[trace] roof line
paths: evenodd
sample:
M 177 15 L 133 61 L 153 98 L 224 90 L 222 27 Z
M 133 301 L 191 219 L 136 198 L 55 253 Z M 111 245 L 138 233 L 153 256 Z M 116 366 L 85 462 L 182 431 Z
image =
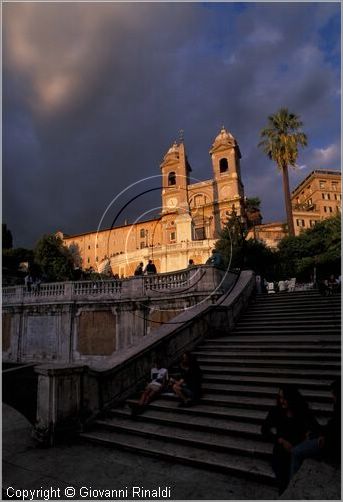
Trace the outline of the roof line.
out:
M 91 234 L 100 233 L 110 231 L 116 229 L 122 228 L 129 227 L 133 225 L 136 226 L 150 222 L 155 222 L 159 221 L 159 218 L 155 218 L 153 219 L 145 220 L 134 223 L 130 223 L 130 224 L 116 226 L 111 228 L 111 227 L 97 231 L 98 230 L 85 232 L 82 233 L 69 235 L 70 234 L 64 234 L 62 231 L 63 235 L 63 238 L 72 238 L 86 235 Z

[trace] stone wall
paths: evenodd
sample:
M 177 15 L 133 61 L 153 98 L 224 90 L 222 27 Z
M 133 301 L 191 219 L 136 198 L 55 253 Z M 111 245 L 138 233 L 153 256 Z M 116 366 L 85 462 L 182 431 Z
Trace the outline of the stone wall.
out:
M 171 322 L 173 318 L 181 312 L 190 311 L 200 303 L 213 303 L 234 282 L 236 275 L 218 270 L 208 266 L 202 266 L 173 273 L 139 277 L 121 281 L 112 280 L 108 281 L 43 284 L 39 291 L 28 292 L 22 287 L 4 288 L 3 317 L 3 362 L 49 362 L 78 363 L 96 366 L 104 364 L 106 360 L 128 350 L 153 333 L 163 324 Z
M 98 302 L 69 303 L 64 302 L 41 305 L 33 304 L 18 306 L 9 306 L 6 313 L 11 314 L 11 347 L 18 358 L 34 357 L 41 361 L 48 354 L 42 351 L 52 343 L 51 353 L 65 357 L 64 361 L 35 366 L 38 376 L 38 394 L 35 430 L 37 439 L 51 445 L 59 435 L 78 430 L 83 420 L 93 418 L 101 410 L 120 402 L 139 389 L 149 375 L 152 364 L 158 355 L 163 365 L 168 367 L 177 361 L 185 350 L 191 350 L 215 330 L 232 328 L 241 312 L 247 305 L 255 284 L 254 274 L 247 270 L 238 275 L 220 273 L 220 282 L 209 268 L 209 273 L 205 275 L 207 294 L 196 292 L 196 286 L 191 292 L 185 286 L 181 297 L 167 290 L 163 296 L 156 296 L 156 290 L 140 301 L 105 302 L 102 296 Z M 153 308 L 156 322 L 163 321 L 162 325 L 147 335 L 148 317 Z M 163 311 L 167 307 L 177 312 L 183 304 L 183 311 L 168 322 Z M 140 315 L 136 317 L 136 324 L 128 322 L 137 309 Z M 138 324 L 143 329 L 141 337 L 134 333 Z M 50 334 L 40 328 L 40 322 L 49 327 Z M 97 324 L 108 325 L 108 331 Z
M 82 311 L 78 317 L 77 328 L 78 333 L 77 346 L 78 352 L 83 355 L 102 355 L 107 356 L 113 354 L 116 349 L 116 317 L 111 310 L 99 310 L 95 311 Z
M 64 431 L 67 426 L 76 429 L 85 416 L 88 420 L 97 415 L 99 411 L 122 401 L 142 386 L 149 375 L 152 364 L 158 355 L 163 365 L 168 367 L 177 361 L 185 350 L 191 350 L 215 329 L 227 329 L 234 326 L 236 319 L 247 305 L 255 285 L 254 274 L 249 271 L 241 273 L 228 291 L 215 304 L 201 303 L 175 317 L 172 323 L 163 325 L 149 336 L 142 338 L 137 345 L 109 357 L 98 368 L 72 364 L 68 365 L 49 365 L 36 367 L 39 374 L 37 418 L 36 429 L 38 437 L 47 444 L 52 444 L 60 431 Z M 63 391 L 57 393 L 57 388 Z

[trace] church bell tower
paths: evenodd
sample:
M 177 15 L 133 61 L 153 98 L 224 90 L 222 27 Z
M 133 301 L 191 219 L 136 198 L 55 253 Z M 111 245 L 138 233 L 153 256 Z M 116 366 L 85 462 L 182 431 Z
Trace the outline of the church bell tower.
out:
M 190 240 L 192 239 L 192 220 L 190 213 L 188 195 L 189 176 L 191 171 L 191 168 L 187 158 L 183 141 L 178 142 L 174 142 L 165 155 L 161 164 L 162 182 L 162 217 L 163 241 L 168 244 Z
M 241 180 L 240 167 L 240 163 L 241 153 L 237 142 L 231 133 L 226 130 L 224 125 L 215 139 L 210 151 L 212 162 L 214 176 L 213 183 L 213 190 L 214 212 L 216 232 L 218 234 L 229 216 L 234 210 L 238 217 L 244 217 L 244 187 Z

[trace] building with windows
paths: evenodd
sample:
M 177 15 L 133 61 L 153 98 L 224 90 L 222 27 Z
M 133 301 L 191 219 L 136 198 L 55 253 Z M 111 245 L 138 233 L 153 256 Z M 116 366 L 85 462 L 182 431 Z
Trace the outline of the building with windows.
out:
M 333 170 L 314 170 L 293 190 L 291 195 L 295 233 L 297 236 L 304 229 L 313 227 L 316 222 L 333 216 L 341 212 L 341 172 Z
M 291 198 L 295 235 L 299 235 L 301 231 L 313 227 L 317 222 L 335 215 L 341 212 L 341 172 L 334 170 L 314 170 L 292 191 Z M 254 238 L 262 241 L 268 246 L 272 248 L 277 248 L 278 244 L 287 234 L 287 223 L 279 222 L 268 223 L 255 225 L 248 233 L 247 238 Z
M 233 212 L 244 221 L 244 189 L 241 179 L 240 165 L 241 153 L 236 139 L 223 127 L 215 139 L 210 150 L 212 165 L 213 177 L 209 180 L 192 183 L 191 170 L 183 141 L 173 144 L 165 154 L 160 166 L 162 179 L 161 202 L 161 212 L 158 218 L 104 230 L 69 236 L 59 233 L 65 243 L 73 252 L 76 263 L 84 269 L 92 268 L 99 271 L 111 267 L 113 274 L 126 277 L 132 275 L 137 265 L 142 261 L 153 260 L 159 272 L 168 272 L 185 268 L 191 258 L 195 264 L 205 263 L 229 215 Z

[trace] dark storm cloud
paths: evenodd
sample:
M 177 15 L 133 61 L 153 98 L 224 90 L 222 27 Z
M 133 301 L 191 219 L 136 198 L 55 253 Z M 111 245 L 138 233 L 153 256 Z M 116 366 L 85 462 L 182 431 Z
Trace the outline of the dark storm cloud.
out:
M 208 151 L 221 125 L 225 124 L 238 140 L 242 153 L 242 175 L 247 195 L 258 195 L 263 199 L 264 220 L 283 219 L 281 179 L 276 169 L 257 148 L 260 129 L 266 125 L 266 117 L 283 105 L 301 115 L 311 146 L 298 158 L 302 169 L 290 177 L 295 184 L 313 168 L 339 168 L 339 69 L 333 62 L 337 56 L 339 33 L 332 34 L 332 22 L 339 14 L 339 4 L 102 4 L 22 4 L 4 4 L 4 134 L 3 151 L 4 219 L 14 233 L 16 245 L 31 245 L 43 233 L 61 229 L 67 233 L 77 233 L 95 229 L 105 208 L 116 194 L 138 179 L 159 174 L 159 162 L 181 128 L 185 130 L 185 142 L 195 179 L 211 178 L 211 166 Z M 135 204 L 122 216 L 131 220 L 141 211 L 160 204 L 159 192 L 155 192 Z M 123 204 L 141 188 L 136 188 L 120 200 Z M 110 224 L 120 203 L 108 215 L 106 224 Z M 159 179 L 142 185 L 142 189 L 160 184 Z M 330 43 L 323 42 L 330 28 Z

